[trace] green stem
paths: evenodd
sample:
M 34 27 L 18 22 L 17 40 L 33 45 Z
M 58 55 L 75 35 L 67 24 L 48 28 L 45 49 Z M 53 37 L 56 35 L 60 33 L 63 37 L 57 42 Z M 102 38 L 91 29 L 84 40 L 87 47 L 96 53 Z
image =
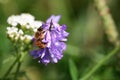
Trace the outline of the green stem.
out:
M 7 79 L 7 77 L 12 70 L 15 65 L 18 61 L 20 57 L 16 58 L 16 59 L 13 63 L 9 68 L 5 74 L 4 75 L 2 79 L 4 80 L 6 77 Z
M 26 73 L 24 75 L 26 79 L 26 80 L 30 80 L 30 79 Z
M 19 72 L 20 71 L 21 63 L 19 60 L 17 67 L 14 78 L 14 80 L 16 80 Z
M 117 47 L 110 53 L 103 59 L 90 70 L 90 72 L 89 72 L 83 77 L 78 80 L 86 80 L 90 77 L 93 75 L 91 74 L 93 74 L 105 63 L 114 55 L 120 50 L 120 46 Z
M 15 60 L 11 66 L 9 68 L 2 78 L 2 80 L 6 79 L 7 77 L 10 73 L 18 61 L 18 66 L 16 72 L 16 73 L 20 71 L 19 70 L 21 63 L 20 61 L 21 55 L 18 54 L 19 52 L 16 46 L 14 46 L 17 54 L 16 53 L 17 56 Z
M 119 34 L 117 30 L 117 28 L 114 21 L 110 12 L 110 10 L 106 2 L 108 0 L 93 0 L 95 5 L 100 17 L 101 17 L 102 21 L 103 25 L 104 24 L 103 28 L 104 26 L 104 30 L 108 38 L 109 42 L 110 42 L 116 46 L 119 45 L 119 40 L 118 36 L 119 38 L 118 34 Z
M 15 74 L 14 79 L 15 80 L 17 79 L 19 71 L 20 71 L 21 63 L 20 59 L 21 59 L 22 54 L 20 53 L 22 52 L 20 48 L 20 50 L 19 52 L 17 48 L 16 47 L 17 57 L 21 56 L 20 57 L 17 63 L 18 63 L 17 66 Z

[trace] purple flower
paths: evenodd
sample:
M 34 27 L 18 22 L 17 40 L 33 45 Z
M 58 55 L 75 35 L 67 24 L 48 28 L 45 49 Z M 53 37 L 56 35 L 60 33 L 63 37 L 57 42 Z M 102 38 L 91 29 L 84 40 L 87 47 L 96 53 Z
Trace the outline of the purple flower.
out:
M 58 22 L 60 18 L 60 16 L 56 16 L 52 15 L 46 22 L 47 23 L 43 23 L 42 25 L 35 34 L 34 38 L 34 42 L 39 48 L 38 50 L 34 50 L 31 52 L 31 56 L 33 56 L 33 58 L 38 59 L 40 60 L 38 61 L 44 64 L 51 63 L 49 62 L 56 63 L 57 63 L 59 59 L 60 60 L 63 56 L 63 52 L 66 48 L 66 44 L 63 42 L 67 41 L 67 36 L 70 34 L 65 31 L 66 29 L 66 25 L 65 25 L 60 26 L 58 23 Z

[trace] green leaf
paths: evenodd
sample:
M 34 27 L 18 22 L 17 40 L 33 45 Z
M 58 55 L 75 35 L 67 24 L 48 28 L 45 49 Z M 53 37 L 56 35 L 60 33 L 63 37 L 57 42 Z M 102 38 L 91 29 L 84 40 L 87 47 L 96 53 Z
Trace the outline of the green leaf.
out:
M 78 74 L 76 66 L 73 60 L 71 58 L 69 61 L 69 68 L 70 74 L 72 78 L 72 80 L 78 80 Z

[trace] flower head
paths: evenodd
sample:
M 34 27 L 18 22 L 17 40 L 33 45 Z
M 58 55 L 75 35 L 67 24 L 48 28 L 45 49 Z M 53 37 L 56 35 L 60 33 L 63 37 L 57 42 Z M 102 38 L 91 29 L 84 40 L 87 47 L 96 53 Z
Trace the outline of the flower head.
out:
M 40 21 L 36 21 L 34 17 L 35 16 L 31 16 L 33 15 L 26 13 L 24 13 L 20 15 L 13 15 L 7 18 L 9 19 L 7 21 L 10 26 L 11 27 L 7 27 L 7 34 L 10 39 L 17 42 L 21 41 L 29 43 L 33 38 L 33 37 L 32 33 L 36 32 L 38 28 L 42 25 L 42 22 Z
M 62 25 L 62 26 L 58 24 L 58 22 L 60 18 L 60 16 L 56 16 L 52 15 L 51 17 L 47 19 L 46 23 L 43 23 L 41 27 L 39 28 L 38 29 L 36 33 L 35 32 L 34 41 L 35 45 L 39 47 L 39 49 L 37 50 L 33 50 L 31 53 L 31 55 L 35 58 L 39 59 L 39 62 L 46 64 L 51 62 L 53 63 L 57 63 L 59 59 L 60 60 L 63 56 L 63 52 L 66 48 L 66 44 L 63 42 L 67 41 L 67 38 L 65 38 L 69 35 L 68 34 L 65 30 L 66 30 L 66 25 Z

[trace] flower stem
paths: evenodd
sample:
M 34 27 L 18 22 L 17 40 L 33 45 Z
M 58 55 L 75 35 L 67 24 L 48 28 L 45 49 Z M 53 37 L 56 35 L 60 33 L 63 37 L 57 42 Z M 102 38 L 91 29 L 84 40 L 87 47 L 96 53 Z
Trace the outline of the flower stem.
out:
M 19 60 L 17 67 L 14 78 L 14 80 L 16 80 L 17 77 L 20 70 L 21 64 L 21 62 Z
M 17 66 L 14 78 L 14 80 L 16 80 L 18 76 L 19 70 L 20 72 L 21 62 L 20 60 L 22 55 L 21 53 L 22 51 L 20 48 L 18 52 L 18 49 L 15 45 L 16 49 L 17 57 L 19 57 L 20 55 L 20 57 L 17 63 Z
M 103 28 L 104 26 L 104 30 L 108 38 L 109 42 L 110 42 L 116 46 L 119 45 L 119 41 L 118 36 L 119 32 L 118 34 L 117 28 L 114 21 L 110 12 L 110 10 L 108 6 L 106 1 L 108 0 L 93 0 L 96 7 L 97 11 L 99 14 L 102 20 L 103 25 L 104 24 Z
M 91 75 L 92 77 L 93 72 L 94 73 L 105 63 L 114 55 L 120 50 L 120 46 L 117 47 L 111 52 L 103 59 L 90 70 L 90 72 L 89 72 L 83 77 L 78 80 L 87 80 Z
M 12 65 L 11 65 L 7 71 L 4 75 L 2 79 L 4 80 L 6 77 L 7 79 L 7 77 L 12 70 L 14 66 L 15 66 L 18 61 L 20 57 L 16 58 Z

